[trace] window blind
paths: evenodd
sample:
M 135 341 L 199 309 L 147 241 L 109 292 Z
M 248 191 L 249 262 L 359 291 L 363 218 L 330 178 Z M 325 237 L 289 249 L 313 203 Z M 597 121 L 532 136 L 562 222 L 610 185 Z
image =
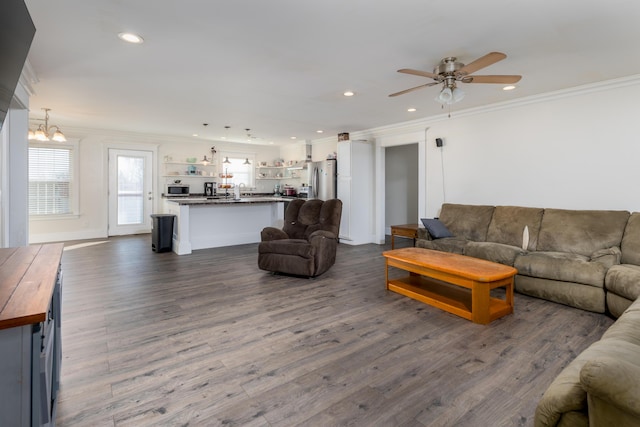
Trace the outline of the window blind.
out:
M 72 178 L 73 152 L 72 148 L 29 147 L 29 215 L 56 215 L 72 213 Z

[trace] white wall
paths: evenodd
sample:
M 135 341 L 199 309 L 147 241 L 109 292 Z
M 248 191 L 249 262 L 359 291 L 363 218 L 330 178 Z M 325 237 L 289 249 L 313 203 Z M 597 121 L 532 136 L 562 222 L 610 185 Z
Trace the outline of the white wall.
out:
M 464 102 L 453 107 L 450 118 L 444 115 L 372 129 L 355 135 L 377 141 L 377 157 L 384 158 L 384 148 L 417 142 L 419 151 L 418 210 L 420 218 L 437 216 L 443 202 L 478 204 L 515 205 L 575 209 L 614 209 L 640 211 L 640 200 L 637 195 L 636 185 L 640 178 L 640 170 L 637 166 L 640 150 L 637 139 L 640 134 L 639 108 L 635 100 L 640 96 L 640 75 L 517 100 L 468 110 L 460 108 Z M 385 201 L 378 199 L 375 204 L 377 237 L 382 242 L 385 234 Z M 384 196 L 384 160 L 376 163 L 376 193 Z M 435 141 L 438 137 L 444 139 L 444 147 L 437 149 Z
M 640 82 L 636 81 L 632 84 L 604 86 L 595 90 L 584 90 L 520 105 L 516 104 L 493 111 L 458 116 L 454 110 L 451 119 L 429 123 L 427 142 L 427 216 L 435 216 L 443 202 L 479 204 L 515 205 L 575 209 L 606 209 L 640 211 L 640 200 L 637 189 L 640 178 L 640 145 L 637 140 L 640 133 L 639 109 L 637 100 L 640 96 Z M 435 145 L 436 136 L 445 140 L 441 152 Z

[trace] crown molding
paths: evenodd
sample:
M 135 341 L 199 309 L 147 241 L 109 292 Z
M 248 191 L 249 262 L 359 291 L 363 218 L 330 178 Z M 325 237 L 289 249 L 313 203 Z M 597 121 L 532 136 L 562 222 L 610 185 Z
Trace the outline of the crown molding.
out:
M 537 104 L 598 92 L 632 86 L 640 85 L 640 73 L 631 76 L 578 86 L 571 88 L 529 96 L 513 100 L 490 104 L 483 106 L 460 110 L 455 112 L 456 119 L 498 111 L 516 108 L 528 105 Z M 350 133 L 350 139 L 362 139 L 373 140 L 385 137 L 424 131 L 424 129 L 435 123 L 450 120 L 449 112 L 422 118 Z M 316 139 L 312 143 L 325 143 L 336 139 L 330 138 Z

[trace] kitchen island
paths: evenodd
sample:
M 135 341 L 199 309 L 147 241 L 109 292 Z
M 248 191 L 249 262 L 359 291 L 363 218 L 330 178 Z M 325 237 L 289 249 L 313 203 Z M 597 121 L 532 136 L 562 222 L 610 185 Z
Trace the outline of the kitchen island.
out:
M 194 250 L 260 242 L 260 231 L 265 227 L 270 226 L 282 228 L 284 217 L 284 203 L 289 200 L 279 197 L 249 197 L 237 199 L 227 198 L 187 197 L 183 198 L 168 198 L 164 200 L 164 213 L 176 215 L 173 238 L 173 251 L 179 255 L 189 254 Z

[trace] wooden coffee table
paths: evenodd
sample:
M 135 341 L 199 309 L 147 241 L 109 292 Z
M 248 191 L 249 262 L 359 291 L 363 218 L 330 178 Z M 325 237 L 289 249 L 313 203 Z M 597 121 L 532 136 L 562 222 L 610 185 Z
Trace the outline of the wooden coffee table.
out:
M 496 319 L 512 313 L 514 305 L 513 287 L 514 277 L 517 272 L 515 268 L 476 258 L 450 253 L 418 248 L 404 248 L 382 252 L 386 260 L 385 277 L 387 289 L 404 295 L 480 324 L 487 324 Z M 408 276 L 397 279 L 389 279 L 389 266 L 410 272 Z M 505 300 L 490 296 L 491 289 L 505 287 Z

